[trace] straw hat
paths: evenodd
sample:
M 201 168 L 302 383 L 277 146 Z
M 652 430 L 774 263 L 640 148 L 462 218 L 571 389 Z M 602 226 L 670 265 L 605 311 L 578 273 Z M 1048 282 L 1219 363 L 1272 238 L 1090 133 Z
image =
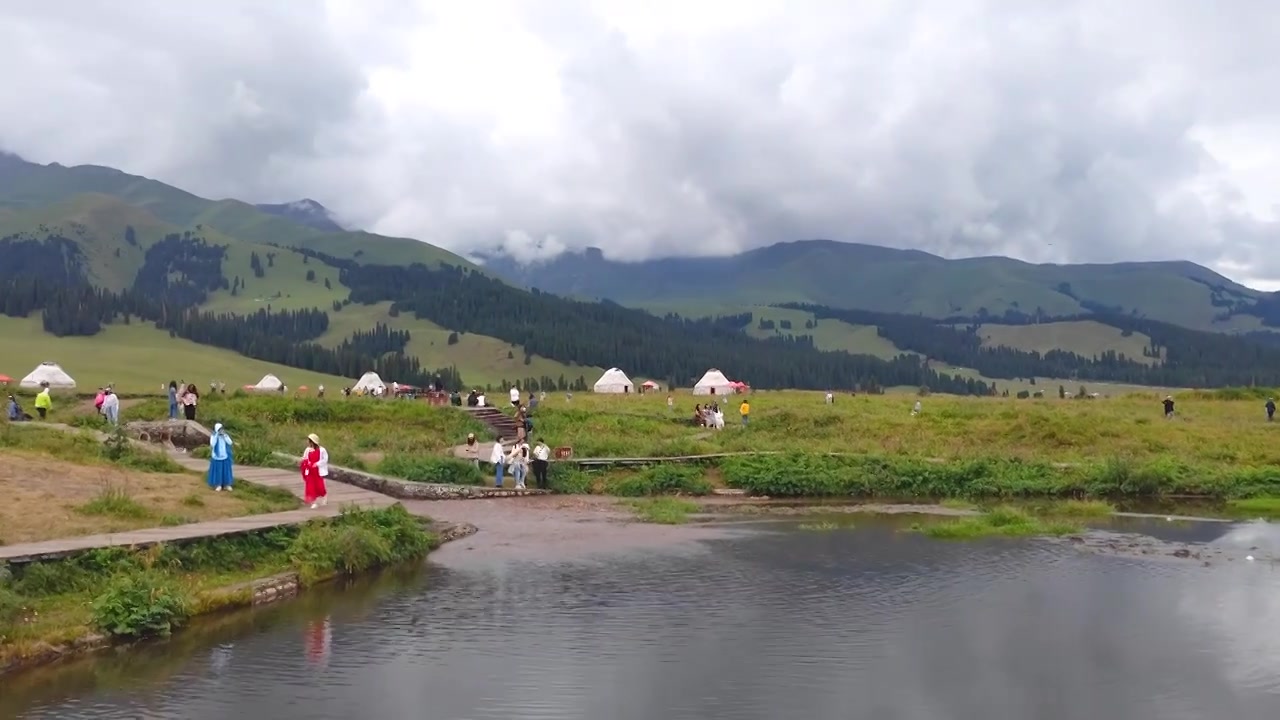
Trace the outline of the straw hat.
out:
M 320 445 L 320 440 L 317 434 L 312 433 L 307 436 L 307 439 L 317 445 Z

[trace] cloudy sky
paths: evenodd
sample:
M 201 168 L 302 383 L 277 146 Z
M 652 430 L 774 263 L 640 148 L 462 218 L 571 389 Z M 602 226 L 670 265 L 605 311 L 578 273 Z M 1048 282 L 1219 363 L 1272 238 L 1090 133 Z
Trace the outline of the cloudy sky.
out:
M 1196 260 L 1255 286 L 1280 287 L 1280 23 L 1269 0 L 1214 3 L 1186 0 L 861 0 L 542 0 L 516 1 L 305 0 L 65 0 L 0 4 L 0 147 L 40 162 L 107 164 L 176 184 L 199 194 L 264 202 L 314 197 L 353 225 L 464 251 L 502 246 L 524 257 L 594 244 L 620 260 L 676 254 L 720 254 L 779 241 L 818 237 L 924 249 L 948 256 L 1003 254 L 1034 261 Z

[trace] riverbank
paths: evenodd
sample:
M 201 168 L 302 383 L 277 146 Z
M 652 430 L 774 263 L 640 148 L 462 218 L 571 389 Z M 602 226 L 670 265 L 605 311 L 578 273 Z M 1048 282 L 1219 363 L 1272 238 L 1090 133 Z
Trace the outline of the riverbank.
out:
M 172 633 L 195 616 L 271 602 L 323 582 L 419 558 L 440 545 L 475 532 L 475 527 L 460 523 L 432 523 L 397 506 L 383 509 L 344 511 L 341 515 L 299 525 L 143 549 L 107 548 L 82 553 L 66 559 L 0 567 L 0 674 L 51 662 L 67 656 Z

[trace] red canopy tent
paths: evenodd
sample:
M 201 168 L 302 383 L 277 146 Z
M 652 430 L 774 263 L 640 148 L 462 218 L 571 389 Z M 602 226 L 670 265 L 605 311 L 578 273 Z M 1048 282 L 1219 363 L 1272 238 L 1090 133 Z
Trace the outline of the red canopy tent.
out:
M 4 374 L 0 374 L 0 383 L 8 383 L 13 382 L 13 378 Z

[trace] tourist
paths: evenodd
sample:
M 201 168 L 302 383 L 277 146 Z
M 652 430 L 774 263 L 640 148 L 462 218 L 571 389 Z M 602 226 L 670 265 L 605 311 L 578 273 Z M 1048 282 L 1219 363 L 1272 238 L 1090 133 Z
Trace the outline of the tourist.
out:
M 318 399 L 323 399 L 325 392 L 325 387 L 323 384 L 319 384 L 317 390 L 317 395 Z
M 478 391 L 476 399 L 476 407 L 486 407 L 486 396 L 484 391 Z
M 495 442 L 491 450 L 490 462 L 494 465 L 495 481 L 495 488 L 502 488 L 504 475 L 504 465 L 505 459 L 503 445 L 503 439 L 500 435 Z
M 922 410 L 922 402 L 918 399 L 914 404 L 913 408 L 911 412 L 912 417 L 919 416 Z
M 832 391 L 828 391 L 825 396 L 825 404 L 833 404 L 834 400 L 834 395 Z
M 739 410 L 743 428 L 747 427 L 749 423 L 750 406 L 748 400 L 744 399 L 741 404 Z
M 667 406 L 669 414 L 674 413 L 674 402 L 672 394 L 668 394 L 666 401 Z
M 29 421 L 33 418 L 23 411 L 15 396 L 11 394 L 8 397 L 7 415 L 10 422 L 17 422 Z
M 105 388 L 99 387 L 95 396 L 94 403 L 95 410 L 101 415 L 106 415 L 103 409 L 103 405 L 105 400 Z
M 182 397 L 182 402 L 185 419 L 189 421 L 196 421 L 196 411 L 199 397 L 198 392 L 194 384 L 188 384 Z
M 1171 419 L 1174 415 L 1174 410 L 1175 404 L 1172 396 L 1166 396 L 1163 402 L 1164 416 L 1167 419 Z
M 168 386 L 169 416 L 170 421 L 178 419 L 178 407 L 179 403 L 178 396 L 178 386 L 176 382 L 171 380 Z
M 1273 398 L 1268 398 L 1265 407 L 1268 422 L 1273 421 L 1274 413 L 1275 415 L 1276 406 Z
M 515 480 L 515 489 L 520 490 L 525 489 L 525 480 L 530 460 L 530 449 L 528 445 L 523 439 L 519 439 L 513 446 L 507 460 L 508 465 Z
M 513 385 L 509 392 L 509 396 L 510 402 L 513 407 L 518 407 L 520 403 L 520 393 L 518 389 Z
M 477 468 L 479 467 L 478 450 L 478 446 L 476 437 L 474 433 L 468 433 L 466 440 L 466 445 L 464 451 L 465 454 Z
M 313 433 L 307 436 L 307 446 L 300 464 L 304 486 L 304 501 L 313 509 L 327 504 L 327 492 L 324 479 L 328 474 L 328 457 L 327 450 L 323 448 L 317 435 Z
M 705 427 L 705 415 L 702 407 L 700 403 L 695 404 L 693 422 L 695 426 L 701 427 Z
M 114 392 L 112 388 L 108 386 L 104 391 L 104 397 L 101 410 L 108 423 L 113 426 L 118 425 L 119 417 L 119 398 Z
M 539 438 L 533 452 L 533 463 L 532 465 L 535 476 L 535 484 L 538 489 L 546 490 L 549 489 L 548 478 L 548 471 L 550 450 L 544 440 Z
M 226 432 L 222 423 L 215 423 L 210 441 L 210 463 L 207 475 L 207 482 L 214 490 L 220 492 L 224 489 L 229 492 L 232 490 L 233 474 L 232 440 Z
M 48 381 L 42 381 L 40 384 L 41 390 L 37 395 L 34 402 L 35 407 L 38 415 L 41 420 L 47 419 L 48 414 L 51 410 L 52 404 L 50 393 L 50 387 Z

